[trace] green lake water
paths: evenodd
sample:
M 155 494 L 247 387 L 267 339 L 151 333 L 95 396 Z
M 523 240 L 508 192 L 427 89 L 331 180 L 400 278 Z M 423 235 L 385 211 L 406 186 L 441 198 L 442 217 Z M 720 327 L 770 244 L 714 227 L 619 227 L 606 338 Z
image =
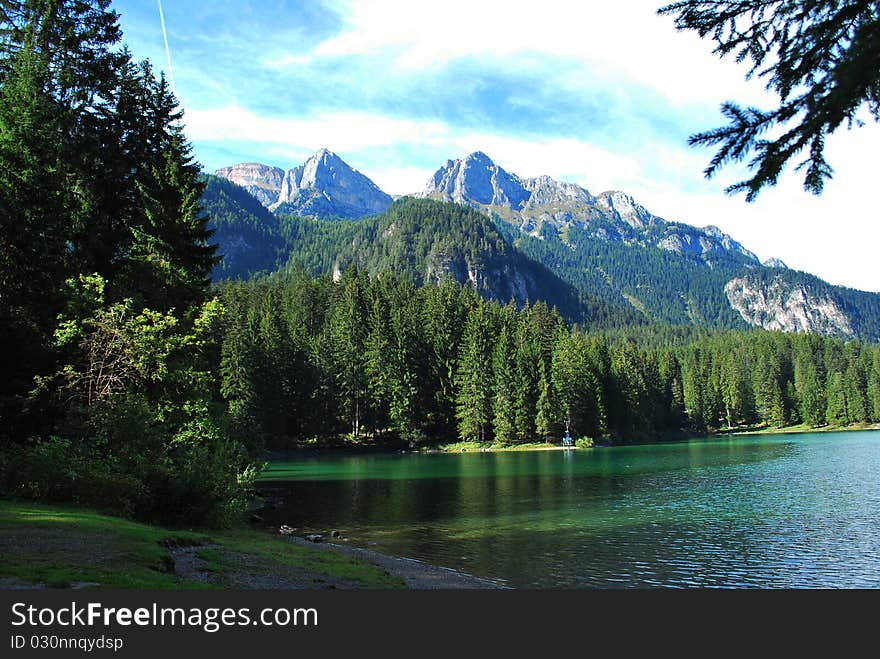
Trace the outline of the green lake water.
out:
M 653 587 L 880 587 L 880 431 L 750 437 L 574 451 L 336 456 L 272 462 L 264 483 L 284 500 L 270 521 L 298 527 L 302 532 L 340 530 L 350 543 L 463 571 L 522 588 Z

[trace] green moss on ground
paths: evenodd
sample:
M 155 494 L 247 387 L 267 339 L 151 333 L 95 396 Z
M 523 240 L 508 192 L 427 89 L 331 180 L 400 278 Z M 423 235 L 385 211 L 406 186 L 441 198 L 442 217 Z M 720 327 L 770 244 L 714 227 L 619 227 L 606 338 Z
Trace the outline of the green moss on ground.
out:
M 88 509 L 6 501 L 0 502 L 0 583 L 59 588 L 194 589 L 275 585 L 279 587 L 319 587 L 323 584 L 341 584 L 345 587 L 376 588 L 401 588 L 403 581 L 376 567 L 365 564 L 332 551 L 318 551 L 264 532 L 246 529 L 217 532 L 169 529 L 136 522 Z M 174 547 L 192 547 L 201 565 L 197 576 L 186 578 L 175 574 Z

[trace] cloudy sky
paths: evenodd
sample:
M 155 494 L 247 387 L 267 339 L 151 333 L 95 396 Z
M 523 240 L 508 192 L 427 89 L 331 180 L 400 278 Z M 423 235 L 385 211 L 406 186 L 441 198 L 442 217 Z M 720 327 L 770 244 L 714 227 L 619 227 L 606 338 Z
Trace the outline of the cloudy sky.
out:
M 701 174 L 713 152 L 687 147 L 688 135 L 725 123 L 717 108 L 725 99 L 770 108 L 773 102 L 760 80 L 744 81 L 745 68 L 712 55 L 710 42 L 674 30 L 672 19 L 655 16 L 663 0 L 529 0 L 251 0 L 163 0 L 176 91 L 186 112 L 187 133 L 206 171 L 248 160 L 292 168 L 323 146 L 334 151 L 392 195 L 420 191 L 431 174 L 447 160 L 481 150 L 507 170 L 523 176 L 548 175 L 582 185 L 594 194 L 611 189 L 625 190 L 658 216 L 699 226 L 716 224 L 764 259 L 776 257 L 833 283 L 880 292 L 880 213 L 872 196 L 877 184 L 876 154 L 880 153 L 880 125 L 840 131 L 828 140 L 828 156 L 836 175 L 819 199 L 802 191 L 802 180 L 794 171 L 752 203 L 722 193 L 742 172 L 730 167 L 708 182 Z M 169 74 L 157 0 L 115 0 L 127 43 L 136 57 L 149 59 Z

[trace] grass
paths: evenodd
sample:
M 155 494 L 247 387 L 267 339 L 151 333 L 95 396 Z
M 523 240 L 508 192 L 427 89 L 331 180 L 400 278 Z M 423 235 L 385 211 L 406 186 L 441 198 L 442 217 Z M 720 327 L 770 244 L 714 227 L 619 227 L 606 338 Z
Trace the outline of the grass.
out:
M 860 430 L 880 430 L 880 424 L 859 423 L 842 426 L 838 425 L 827 425 L 818 427 L 814 427 L 807 424 L 800 424 L 782 427 L 766 426 L 735 427 L 731 429 L 723 429 L 718 431 L 717 435 L 748 435 L 781 434 L 811 433 L 828 432 L 836 432 Z
M 532 442 L 507 446 L 498 444 L 468 441 L 445 444 L 438 446 L 437 450 L 444 452 L 478 452 L 483 451 L 500 452 L 523 451 L 545 450 L 558 449 L 562 447 L 558 444 L 553 444 L 545 442 Z
M 195 589 L 227 587 L 244 562 L 250 575 L 258 572 L 268 580 L 281 573 L 293 571 L 310 584 L 343 582 L 354 587 L 369 588 L 401 588 L 404 582 L 374 566 L 365 564 L 332 551 L 318 551 L 269 534 L 244 528 L 219 532 L 175 530 L 140 523 L 87 509 L 5 501 L 0 501 L 0 578 L 19 584 L 43 585 L 54 588 L 85 587 L 136 589 Z M 173 570 L 172 546 L 195 546 L 210 576 L 207 582 L 177 577 Z

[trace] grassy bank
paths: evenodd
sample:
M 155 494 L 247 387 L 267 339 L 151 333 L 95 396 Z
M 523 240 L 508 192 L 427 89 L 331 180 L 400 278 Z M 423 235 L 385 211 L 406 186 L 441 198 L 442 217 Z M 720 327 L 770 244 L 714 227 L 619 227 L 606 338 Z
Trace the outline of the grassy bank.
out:
M 383 570 L 331 551 L 318 551 L 267 533 L 244 528 L 223 532 L 183 531 L 148 525 L 86 509 L 4 501 L 0 502 L 0 587 L 184 589 L 223 588 L 401 588 L 404 582 Z
M 443 452 L 503 452 L 524 451 L 547 450 L 560 450 L 563 448 L 559 443 L 555 444 L 540 442 L 526 443 L 509 446 L 489 443 L 471 442 L 457 442 L 437 446 L 435 450 Z
M 718 431 L 717 435 L 761 435 L 811 433 L 855 431 L 868 430 L 880 430 L 880 424 L 858 423 L 844 426 L 834 425 L 829 425 L 817 427 L 813 427 L 806 424 L 801 424 L 783 427 L 761 426 L 756 426 L 744 428 L 733 428 L 729 430 L 722 430 Z
M 636 442 L 649 444 L 733 436 L 750 435 L 766 435 L 876 430 L 880 430 L 880 424 L 857 423 L 844 426 L 836 425 L 829 425 L 818 427 L 813 427 L 806 424 L 801 424 L 783 427 L 763 426 L 740 426 L 729 429 L 723 428 L 709 434 L 669 433 L 650 441 Z M 472 452 L 497 452 L 551 450 L 561 450 L 564 448 L 559 444 L 536 442 L 507 446 L 489 443 L 471 442 L 456 442 L 439 445 L 432 450 L 451 453 Z

